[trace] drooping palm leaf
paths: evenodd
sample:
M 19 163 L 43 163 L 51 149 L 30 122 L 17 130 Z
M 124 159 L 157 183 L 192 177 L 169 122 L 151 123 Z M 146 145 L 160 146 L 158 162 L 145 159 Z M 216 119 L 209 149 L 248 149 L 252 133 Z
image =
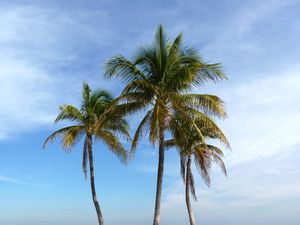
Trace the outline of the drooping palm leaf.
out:
M 83 134 L 80 132 L 84 132 L 84 126 L 78 126 L 74 125 L 76 126 L 70 126 L 62 128 L 56 131 L 49 136 L 48 137 L 45 141 L 43 145 L 44 150 L 47 146 L 47 144 L 53 142 L 56 138 L 61 137 L 62 137 L 62 141 L 64 142 L 65 137 L 71 134 L 78 134 L 76 135 Z M 75 141 L 75 139 L 79 137 L 73 137 L 72 140 L 73 141 L 69 140 L 69 142 L 76 142 Z M 64 147 L 68 147 L 66 146 L 64 145 Z M 73 145 L 71 143 L 69 144 Z

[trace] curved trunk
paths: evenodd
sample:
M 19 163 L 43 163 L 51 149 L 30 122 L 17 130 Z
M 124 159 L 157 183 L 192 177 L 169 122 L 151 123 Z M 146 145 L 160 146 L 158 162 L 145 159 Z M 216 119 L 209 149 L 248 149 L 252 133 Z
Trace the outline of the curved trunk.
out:
M 159 129 L 159 159 L 158 163 L 157 182 L 156 193 L 155 208 L 153 225 L 159 225 L 160 223 L 160 209 L 161 201 L 162 185 L 163 179 L 164 161 L 164 130 L 161 126 Z
M 99 225 L 104 225 L 104 219 L 98 202 L 96 194 L 94 179 L 94 170 L 93 161 L 92 144 L 92 135 L 87 135 L 87 143 L 89 159 L 90 173 L 90 180 L 92 195 L 93 202 L 95 207 L 98 219 L 98 221 Z
M 193 214 L 191 205 L 190 200 L 190 188 L 191 170 L 191 156 L 189 156 L 187 163 L 186 179 L 185 190 L 186 204 L 188 212 L 189 219 L 190 223 L 190 225 L 194 225 L 196 224 L 195 221 Z

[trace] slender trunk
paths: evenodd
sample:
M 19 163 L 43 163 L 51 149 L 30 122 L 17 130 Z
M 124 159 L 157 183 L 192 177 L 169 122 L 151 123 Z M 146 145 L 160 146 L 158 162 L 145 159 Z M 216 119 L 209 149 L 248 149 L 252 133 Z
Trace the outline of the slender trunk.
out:
M 89 161 L 90 171 L 90 179 L 92 195 L 93 201 L 96 211 L 98 219 L 98 221 L 99 225 L 104 225 L 104 219 L 98 202 L 96 194 L 95 186 L 94 179 L 95 181 L 94 174 L 93 158 L 92 147 L 92 135 L 88 135 L 87 138 L 88 138 L 87 142 L 88 148 Z
M 161 201 L 162 185 L 163 179 L 164 161 L 164 131 L 163 127 L 160 127 L 159 130 L 159 159 L 158 163 L 157 182 L 156 192 L 155 207 L 154 218 L 153 225 L 159 225 L 160 223 L 160 209 Z
M 194 225 L 196 224 L 195 221 L 193 214 L 191 205 L 190 200 L 190 187 L 191 171 L 191 156 L 189 156 L 187 163 L 186 179 L 185 190 L 186 204 L 189 218 L 190 224 L 190 225 Z

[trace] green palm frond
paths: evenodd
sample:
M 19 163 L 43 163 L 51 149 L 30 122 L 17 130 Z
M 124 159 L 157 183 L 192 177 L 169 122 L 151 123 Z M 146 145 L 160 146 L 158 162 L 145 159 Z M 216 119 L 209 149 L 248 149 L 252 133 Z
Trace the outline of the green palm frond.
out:
M 193 109 L 192 108 L 182 107 L 182 106 L 178 104 L 174 105 L 176 104 L 173 105 L 176 112 L 175 117 L 177 119 L 182 121 L 186 127 L 186 129 L 194 128 L 193 129 L 195 133 L 196 133 L 199 140 L 203 143 L 205 143 L 205 139 L 203 135 L 201 130 L 197 125 L 194 118 L 195 116 L 200 117 L 201 117 L 202 121 L 209 122 L 213 122 L 208 116 L 201 112 Z M 178 127 L 174 128 L 177 129 L 178 129 Z
M 62 134 L 62 141 L 64 149 L 69 150 L 80 141 L 85 131 L 84 130 L 82 126 L 78 126 L 72 129 L 69 129 L 69 130 Z
M 224 105 L 224 102 L 218 97 L 214 95 L 202 94 L 187 94 L 183 95 L 178 95 L 172 96 L 172 100 L 177 104 L 185 105 L 187 106 L 203 112 L 208 115 L 211 115 L 216 116 L 220 118 L 224 118 L 226 117 L 226 113 Z
M 152 83 L 148 80 L 135 80 L 127 84 L 123 91 L 122 91 L 121 95 L 123 98 L 127 96 L 126 95 L 127 93 L 138 92 L 143 92 L 147 95 L 145 97 L 156 95 L 158 94 L 158 88 Z M 139 96 L 144 98 L 141 99 L 144 99 L 145 98 L 142 96 Z
M 203 180 L 207 186 L 210 186 L 210 174 L 211 164 L 210 155 L 206 154 L 203 151 L 203 149 L 195 149 L 194 154 L 194 160 L 195 164 L 199 171 Z
M 110 130 L 117 134 L 118 134 L 118 136 L 126 140 L 127 141 L 131 141 L 131 139 L 129 131 L 129 126 L 126 120 L 123 118 L 118 117 L 118 115 L 114 115 L 117 117 L 111 117 L 105 121 L 105 122 L 102 127 L 103 129 Z
M 158 133 L 159 120 L 160 108 L 159 103 L 157 100 L 154 106 L 152 114 L 150 120 L 150 133 L 149 138 L 150 136 L 150 141 L 153 145 L 155 142 L 156 139 L 157 141 Z
M 168 56 L 168 60 L 167 60 L 165 69 L 164 73 L 165 75 L 164 80 L 167 84 L 168 80 L 167 80 L 170 76 L 168 75 L 171 75 L 174 68 L 178 66 L 178 55 L 180 54 L 179 52 L 181 47 L 183 34 L 181 32 L 175 39 L 171 45 L 169 49 Z
M 216 139 L 223 143 L 229 150 L 231 148 L 229 142 L 226 137 L 224 133 L 222 131 L 212 119 L 204 114 L 200 113 L 199 112 L 197 119 L 196 117 L 195 122 L 196 126 L 201 128 L 203 134 L 208 138 L 212 139 Z
M 122 55 L 118 55 L 109 60 L 105 65 L 106 71 L 105 75 L 109 77 L 113 76 L 121 77 L 124 81 L 128 82 L 133 81 L 139 79 L 145 79 L 145 77 L 143 73 L 137 68 L 135 64 L 131 62 L 123 56 Z
M 180 152 L 180 174 L 182 178 L 184 183 L 186 182 L 186 174 L 188 155 L 183 153 L 184 152 Z
M 132 139 L 131 152 L 130 150 L 131 155 L 134 155 L 138 142 L 141 136 L 142 136 L 146 129 L 146 127 L 150 120 L 152 113 L 152 111 L 148 111 L 147 113 L 140 123 L 136 130 L 133 140 Z
M 225 73 L 224 74 L 222 66 L 220 63 L 217 63 L 213 64 L 205 64 L 204 68 L 198 72 L 201 74 L 202 72 L 202 76 L 208 77 L 210 79 L 216 82 L 217 81 L 224 79 L 227 79 L 227 77 Z
M 119 141 L 115 134 L 108 130 L 103 130 L 99 131 L 96 131 L 95 136 L 96 134 L 96 137 L 103 141 L 108 147 L 110 151 L 116 155 L 121 161 L 121 162 L 126 164 L 127 162 L 127 152 L 123 146 Z
M 119 115 L 130 115 L 137 112 L 138 111 L 144 108 L 148 104 L 143 101 L 135 101 L 133 102 L 128 102 L 117 105 L 113 111 L 111 111 L 111 115 L 113 113 L 115 113 Z
M 79 132 L 83 132 L 84 127 L 82 126 L 78 126 L 74 125 L 76 126 L 70 126 L 62 128 L 56 131 L 49 136 L 48 137 L 45 141 L 43 145 L 44 150 L 47 146 L 47 144 L 53 142 L 56 138 L 60 137 L 64 137 L 63 138 L 69 133 L 77 133 L 78 136 L 81 133 Z
M 190 192 L 195 201 L 197 201 L 196 191 L 195 188 L 195 184 L 194 177 L 192 172 L 191 167 L 186 168 L 189 170 L 189 184 L 188 184 L 190 187 Z
M 69 120 L 78 122 L 82 122 L 83 118 L 83 116 L 81 112 L 75 107 L 71 105 L 64 105 L 60 106 L 60 112 L 58 116 L 56 117 L 55 122 L 56 123 L 63 120 Z
M 180 120 L 182 119 L 177 115 L 179 114 L 176 114 L 172 116 L 169 122 L 169 126 L 168 128 L 172 135 L 173 139 L 174 142 L 176 147 L 182 146 L 186 146 L 187 149 L 189 145 L 189 141 L 186 135 L 184 135 L 186 131 L 185 128 Z M 191 122 L 191 120 L 188 121 Z
M 192 82 L 192 83 L 194 86 L 201 85 L 206 82 L 209 81 L 217 82 L 224 79 L 228 79 L 222 69 L 222 67 L 220 63 L 210 64 L 199 61 L 194 69 L 196 70 L 196 74 L 195 78 Z
M 88 151 L 87 141 L 87 137 L 86 136 L 84 143 L 83 152 L 82 167 L 82 168 L 85 178 L 87 178 L 87 168 L 88 154 L 89 154 Z
M 206 114 L 200 111 L 194 109 L 190 107 L 180 108 L 182 107 L 176 107 L 179 113 L 177 114 L 184 118 L 186 122 L 185 126 L 192 128 L 195 128 L 194 133 L 195 131 L 202 142 L 203 143 L 205 143 L 204 136 L 204 135 L 210 138 L 214 138 L 217 139 L 226 145 L 227 148 L 230 148 L 230 145 L 225 135 L 212 118 Z M 188 118 L 191 118 L 191 120 L 188 124 Z
M 82 93 L 83 101 L 84 104 L 88 104 L 89 103 L 91 90 L 88 84 L 84 82 L 83 85 L 83 89 Z
M 159 79 L 163 80 L 164 75 L 164 71 L 167 59 L 168 52 L 167 49 L 168 44 L 168 40 L 166 36 L 162 25 L 160 25 L 157 30 L 155 35 L 155 39 L 154 44 L 156 51 L 156 58 L 158 59 L 158 63 L 159 73 L 156 75 L 163 75 Z
M 170 140 L 166 140 L 164 143 L 165 149 L 168 150 L 168 149 L 176 147 L 176 143 L 174 139 L 168 139 Z
M 94 113 L 98 115 L 104 112 L 109 104 L 111 104 L 113 100 L 111 93 L 105 90 L 96 90 L 94 91 L 93 91 L 90 97 L 90 101 L 89 104 L 91 105 L 92 113 Z
M 227 172 L 225 164 L 222 158 L 224 157 L 224 155 L 221 149 L 215 146 L 211 145 L 207 145 L 208 151 L 209 149 L 211 153 L 209 154 L 212 154 L 213 159 L 215 163 L 219 165 L 221 169 L 225 176 L 227 176 Z

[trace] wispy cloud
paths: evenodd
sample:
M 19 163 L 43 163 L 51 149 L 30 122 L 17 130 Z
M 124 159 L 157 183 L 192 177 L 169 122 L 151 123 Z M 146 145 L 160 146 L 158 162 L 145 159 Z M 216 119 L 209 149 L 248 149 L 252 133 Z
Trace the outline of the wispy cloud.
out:
M 109 32 L 105 32 L 106 36 L 101 35 L 89 26 L 82 22 L 87 15 L 83 12 L 78 12 L 76 19 L 70 14 L 60 14 L 58 10 L 47 8 L 41 8 L 34 6 L 23 6 L 13 5 L 0 7 L 0 27 L 1 31 L 0 38 L 0 46 L 1 50 L 0 55 L 1 60 L 0 65 L 0 103 L 1 107 L 0 114 L 0 140 L 15 136 L 21 132 L 31 130 L 35 130 L 52 123 L 59 104 L 77 102 L 81 89 L 81 85 L 84 80 L 93 81 L 93 77 L 86 78 L 80 71 L 76 71 L 77 61 L 82 53 L 80 47 L 82 38 L 86 41 L 85 45 L 92 42 L 94 45 L 101 46 L 108 44 L 104 39 L 109 37 Z M 66 71 L 65 68 L 74 63 L 73 68 Z M 77 39 L 73 39 L 75 32 L 77 35 Z M 98 79 L 101 80 L 99 75 Z
M 241 83 L 224 93 L 224 97 L 228 104 L 229 118 L 224 124 L 224 128 L 228 134 L 230 140 L 231 140 L 234 151 L 230 157 L 231 162 L 242 162 L 246 160 L 253 160 L 268 156 L 289 149 L 293 146 L 300 144 L 299 136 L 300 132 L 300 114 L 299 110 L 300 94 L 300 90 L 297 84 L 300 83 L 300 73 L 299 66 L 294 65 L 292 69 L 287 69 L 277 74 L 267 75 L 261 76 L 265 78 L 258 79 L 245 83 Z
M 300 198 L 299 185 L 299 181 L 294 178 L 300 175 L 300 168 L 297 163 L 298 157 L 294 158 L 297 153 L 297 149 L 294 150 L 280 156 L 269 157 L 268 160 L 257 161 L 243 165 L 237 166 L 231 171 L 229 178 L 224 178 L 214 172 L 212 175 L 212 185 L 210 189 L 204 186 L 198 175 L 196 180 L 198 197 L 198 202 L 193 203 L 194 211 L 197 219 L 203 223 L 212 224 L 219 224 L 221 223 L 225 225 L 235 223 L 252 224 L 258 217 L 266 223 L 280 224 L 287 218 L 291 218 L 288 224 L 296 224 L 297 212 L 299 209 L 297 202 Z M 184 186 L 181 180 L 178 180 L 169 185 L 166 189 L 167 194 L 163 202 L 164 220 L 171 217 L 175 224 L 181 224 L 187 220 L 184 193 Z M 278 220 L 274 221 L 274 212 L 279 212 L 276 216 Z M 253 217 L 253 220 L 243 219 Z
M 49 110 L 49 104 L 53 103 L 53 99 L 54 95 L 50 87 L 54 80 L 47 75 L 44 71 L 37 68 L 32 67 L 24 62 L 20 61 L 11 61 L 3 60 L 0 64 L 1 71 L 0 74 L 0 105 L 1 103 L 0 120 L 1 125 L 0 132 L 0 139 L 4 138 L 11 135 L 15 135 L 18 131 L 29 128 L 34 129 L 37 124 L 43 124 L 52 120 L 54 110 Z
M 21 185 L 37 187 L 52 187 L 52 185 L 45 184 L 39 183 L 37 183 L 33 181 L 29 181 L 21 180 L 9 177 L 4 176 L 0 176 L 0 182 L 13 183 L 11 184 Z

